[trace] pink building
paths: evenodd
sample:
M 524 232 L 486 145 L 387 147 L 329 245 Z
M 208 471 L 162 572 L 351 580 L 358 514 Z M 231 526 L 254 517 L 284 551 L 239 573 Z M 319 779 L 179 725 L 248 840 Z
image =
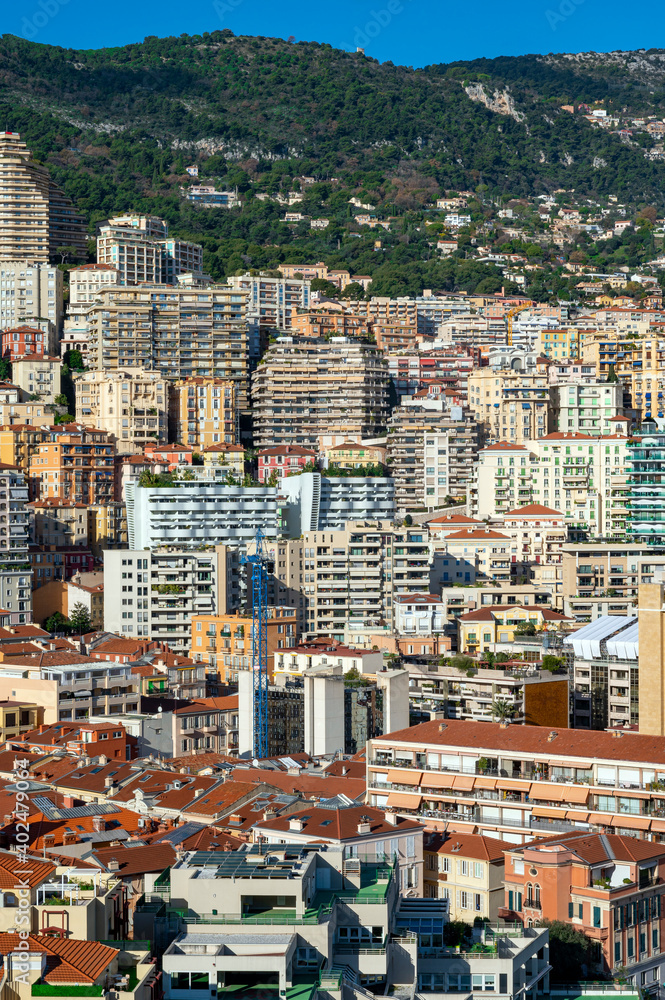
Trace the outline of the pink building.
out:
M 258 452 L 258 478 L 261 483 L 266 482 L 274 471 L 277 475 L 278 484 L 290 472 L 296 472 L 302 469 L 309 463 L 316 464 L 317 457 L 315 452 L 296 445 L 286 445 L 263 449 Z

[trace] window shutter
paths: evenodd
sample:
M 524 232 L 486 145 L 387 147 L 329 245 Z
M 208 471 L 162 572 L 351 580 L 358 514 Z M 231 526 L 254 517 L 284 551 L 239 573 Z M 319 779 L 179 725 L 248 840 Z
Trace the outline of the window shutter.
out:
M 569 902 L 568 907 L 568 915 L 570 919 L 572 919 L 574 915 L 573 908 L 574 910 L 574 904 L 571 902 Z

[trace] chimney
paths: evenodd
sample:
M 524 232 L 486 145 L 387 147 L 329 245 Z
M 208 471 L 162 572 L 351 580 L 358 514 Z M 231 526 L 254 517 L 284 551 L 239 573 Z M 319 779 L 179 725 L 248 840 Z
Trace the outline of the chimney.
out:
M 106 820 L 103 816 L 97 815 L 93 817 L 93 831 L 98 832 L 102 832 L 106 830 Z
M 289 825 L 289 831 L 300 832 L 304 829 L 304 824 L 301 818 L 295 816 L 290 818 Z
M 357 831 L 359 835 L 369 835 L 371 831 L 371 820 L 368 815 L 361 816 L 357 827 Z
M 506 718 L 505 718 L 500 721 L 500 728 L 503 729 L 507 729 L 510 725 L 510 720 Z
M 70 795 L 64 795 L 62 801 L 62 808 L 74 808 L 74 797 Z
M 119 871 L 119 864 L 118 860 L 114 858 L 107 862 L 107 869 L 111 872 L 115 872 Z
M 100 754 L 98 758 L 98 764 L 102 766 L 104 766 L 108 763 L 108 759 L 106 755 L 102 754 Z
M 440 723 L 439 728 L 439 732 L 444 732 L 447 728 L 447 724 L 445 723 Z
M 345 766 L 343 766 L 342 771 L 342 776 L 346 776 L 348 773 L 348 768 Z
M 263 821 L 267 821 L 273 819 L 276 815 L 276 811 L 274 807 L 270 806 L 264 810 L 263 815 Z
M 393 826 L 397 825 L 397 814 L 392 810 L 385 810 L 385 818 L 386 822 Z
M 558 731 L 551 731 L 548 736 L 547 739 L 548 742 L 552 742 L 556 739 L 558 735 Z
M 65 831 L 63 838 L 63 845 L 69 845 L 74 844 L 79 842 L 79 837 L 77 832 L 73 831 Z
M 104 778 L 104 788 L 107 790 L 112 790 L 115 786 L 115 784 L 112 776 L 109 775 Z

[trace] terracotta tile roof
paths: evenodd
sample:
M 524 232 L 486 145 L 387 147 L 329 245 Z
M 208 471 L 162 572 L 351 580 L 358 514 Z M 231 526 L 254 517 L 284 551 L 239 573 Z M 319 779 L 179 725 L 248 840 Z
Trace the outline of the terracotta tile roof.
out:
M 665 764 L 665 737 L 628 733 L 622 736 L 611 732 L 558 729 L 552 739 L 546 727 L 510 725 L 503 729 L 500 724 L 488 722 L 475 722 L 449 719 L 444 723 L 437 721 L 427 722 L 376 738 L 374 744 L 386 741 L 389 746 L 396 742 L 404 742 L 421 746 L 427 745 L 465 747 L 473 752 L 481 748 L 501 752 L 536 754 L 551 757 L 646 762 L 648 766 Z
M 3 662 L 9 665 L 39 666 L 44 667 L 58 665 L 66 665 L 70 664 L 74 665 L 90 663 L 95 664 L 99 662 L 84 654 L 81 654 L 73 650 L 69 652 L 59 651 L 50 651 L 46 650 L 41 652 L 24 656 L 15 656 L 10 658 L 6 658 Z
M 488 446 L 482 450 L 503 451 L 511 450 L 516 451 L 526 451 L 527 449 L 523 446 L 513 444 L 503 441 L 505 442 L 498 442 Z
M 218 765 L 228 763 L 237 763 L 237 759 L 221 753 L 211 752 L 206 753 L 196 753 L 168 759 L 163 762 L 171 768 L 179 771 L 184 767 L 189 774 L 196 774 L 208 769 L 214 770 Z
M 515 846 L 500 839 L 476 834 L 458 833 L 433 833 L 424 844 L 424 851 L 428 853 L 449 854 L 454 854 L 460 857 L 486 861 L 490 862 L 504 860 L 504 851 L 512 850 Z
M 194 819 L 199 817 L 208 821 L 218 819 L 248 798 L 256 795 L 257 788 L 253 783 L 234 780 L 219 784 L 208 792 L 200 795 L 194 799 L 190 798 L 188 806 L 182 808 L 182 814 Z M 204 779 L 198 778 L 199 781 Z
M 30 934 L 28 938 L 29 950 L 35 952 L 45 952 L 48 956 L 44 980 L 51 984 L 93 984 L 118 954 L 119 950 L 95 941 L 85 941 Z M 0 955 L 7 955 L 19 949 L 21 939 L 18 934 L 0 933 Z
M 306 807 L 301 811 L 267 820 L 259 820 L 255 825 L 255 829 L 289 833 L 291 820 L 300 820 L 303 825 L 301 833 L 312 839 L 334 842 L 357 840 L 359 836 L 373 837 L 380 834 L 415 832 L 423 829 L 423 825 L 415 821 L 398 816 L 394 824 L 386 820 L 385 813 L 381 810 L 364 805 L 354 807 L 331 809 L 323 807 Z M 358 826 L 366 817 L 369 821 L 370 832 L 364 835 L 359 834 Z
M 484 529 L 465 529 L 454 532 L 447 536 L 447 541 L 462 540 L 472 540 L 497 539 L 510 540 L 510 537 L 497 531 L 486 528 Z
M 366 793 L 366 781 L 358 778 L 325 776 L 325 771 L 320 777 L 307 774 L 291 775 L 284 771 L 278 771 L 256 768 L 235 768 L 230 774 L 230 779 L 234 781 L 261 783 L 273 786 L 275 789 L 304 797 L 317 799 L 330 798 L 338 794 L 344 794 L 355 800 Z
M 665 845 L 627 836 L 611 834 L 577 833 L 570 833 L 559 837 L 554 836 L 527 842 L 517 848 L 513 845 L 507 845 L 504 849 L 509 851 L 535 849 L 550 849 L 558 845 L 564 846 L 583 861 L 591 865 L 604 861 L 620 861 L 635 862 L 665 856 Z M 544 854 L 543 863 L 547 862 Z
M 27 882 L 31 889 L 39 885 L 56 870 L 56 865 L 49 861 L 31 859 L 28 865 L 13 852 L 0 852 L 0 890 L 12 891 L 17 886 L 17 881 Z
M 118 861 L 117 873 L 119 877 L 131 877 L 148 873 L 161 872 L 176 861 L 176 851 L 168 841 L 145 846 L 133 847 L 101 848 L 96 850 L 85 858 L 89 861 L 96 860 L 105 870 L 109 870 L 109 862 Z
M 564 516 L 562 512 L 537 503 L 533 503 L 516 508 L 503 514 L 504 518 L 508 517 L 539 516 L 553 516 L 561 518 Z
M 523 611 L 532 612 L 537 611 L 545 621 L 570 621 L 574 620 L 560 613 L 539 605 L 499 605 L 497 604 L 474 610 L 459 616 L 458 620 L 471 622 L 476 621 L 493 621 L 495 612 L 510 611 Z
M 394 599 L 394 603 L 403 604 L 427 603 L 432 604 L 442 604 L 442 599 L 439 595 L 427 593 L 414 593 L 412 594 L 405 594 L 395 595 Z
M 35 625 L 13 625 L 6 628 L 0 628 L 0 639 L 16 637 L 24 638 L 37 637 L 41 637 L 48 638 L 50 634 L 46 631 Z
M 264 457 L 269 457 L 282 455 L 307 456 L 316 457 L 316 452 L 301 446 L 293 445 L 284 445 L 261 449 L 257 453 L 259 458 Z
M 343 760 L 333 761 L 329 766 L 325 767 L 325 773 L 329 776 L 355 778 L 364 780 L 366 771 L 366 763 L 364 759 L 362 760 Z
M 467 524 L 482 524 L 482 521 L 460 514 L 455 514 L 451 515 L 444 515 L 439 517 L 433 518 L 427 522 L 428 525 Z
M 188 705 L 174 710 L 174 715 L 183 715 L 194 714 L 199 712 L 215 710 L 224 712 L 238 710 L 239 696 L 236 694 L 223 697 L 211 697 L 202 699 L 192 702 Z
M 244 453 L 244 449 L 241 445 L 225 444 L 216 444 L 203 449 L 203 454 L 216 453 Z

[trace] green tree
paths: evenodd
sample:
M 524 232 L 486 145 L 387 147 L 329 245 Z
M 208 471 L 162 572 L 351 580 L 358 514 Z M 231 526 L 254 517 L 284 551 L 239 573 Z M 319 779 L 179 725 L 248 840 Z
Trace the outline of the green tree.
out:
M 490 709 L 492 718 L 498 721 L 509 721 L 515 716 L 515 707 L 505 699 L 496 698 L 493 702 Z
M 322 293 L 325 297 L 338 299 L 340 293 L 338 287 L 332 282 L 325 279 L 315 278 L 311 282 L 311 291 L 313 292 L 317 291 Z
M 56 253 L 60 256 L 62 265 L 67 261 L 81 259 L 83 255 L 81 253 L 75 246 L 61 246 L 56 248 Z
M 542 669 L 555 673 L 563 666 L 563 659 L 550 654 L 545 654 L 542 659 Z
M 68 618 L 59 612 L 56 612 L 44 621 L 44 627 L 47 632 L 54 633 L 58 632 L 68 634 L 71 632 L 71 623 Z
M 614 364 L 610 364 L 609 366 L 607 378 L 605 383 L 616 383 L 619 381 L 616 373 Z
M 0 361 L 0 381 L 11 381 L 12 377 L 12 367 L 10 362 L 8 359 L 2 358 Z
M 68 402 L 67 397 L 63 393 L 59 393 L 61 394 L 56 395 L 54 401 L 55 405 L 60 406 L 67 406 Z
M 519 622 L 515 628 L 514 633 L 515 636 L 532 636 L 536 635 L 536 627 L 534 622 Z
M 54 419 L 55 424 L 65 424 L 74 423 L 76 419 L 74 414 L 69 413 L 63 414 L 57 414 Z
M 92 630 L 93 624 L 88 608 L 81 602 L 77 602 L 72 609 L 69 619 L 70 627 L 74 634 L 81 635 Z
M 543 921 L 541 925 L 549 928 L 549 958 L 552 969 L 550 976 L 553 981 L 564 983 L 578 982 L 588 977 L 589 973 L 588 967 L 591 960 L 592 950 L 592 943 L 583 933 L 572 926 L 562 921 Z
M 85 363 L 82 353 L 77 349 L 69 349 L 64 353 L 63 360 L 64 364 L 66 364 L 70 370 L 77 371 L 85 371 Z

